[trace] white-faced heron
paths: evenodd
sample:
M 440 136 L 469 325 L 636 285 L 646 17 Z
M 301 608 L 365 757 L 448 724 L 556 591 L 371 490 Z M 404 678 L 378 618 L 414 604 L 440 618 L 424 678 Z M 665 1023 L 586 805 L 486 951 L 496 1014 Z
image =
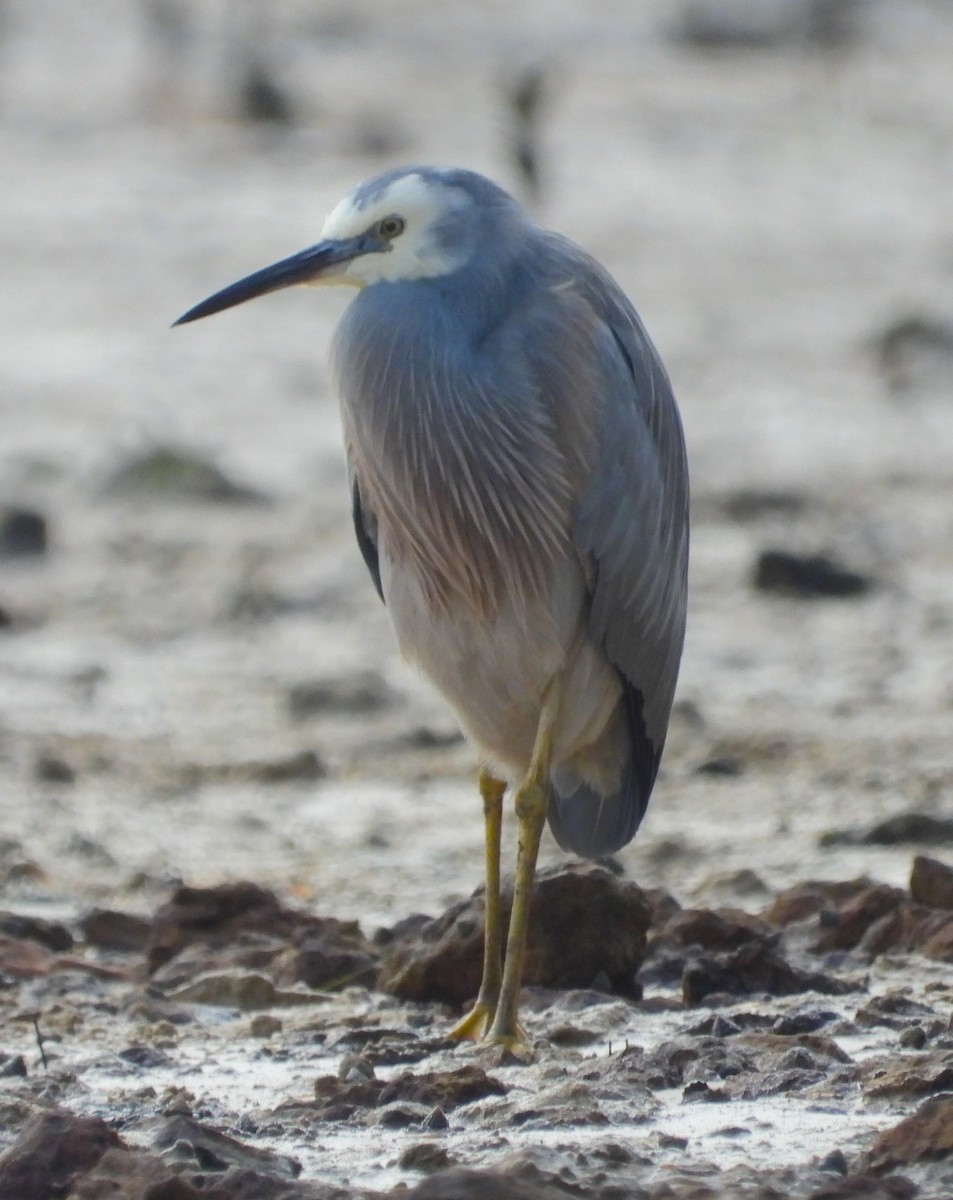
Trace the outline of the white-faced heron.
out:
M 363 184 L 333 210 L 316 245 L 242 279 L 189 310 L 176 324 L 186 323 L 292 284 L 349 284 L 359 289 L 335 333 L 332 358 L 343 418 L 355 530 L 362 555 L 390 615 L 402 653 L 442 691 L 479 752 L 486 838 L 486 924 L 483 979 L 475 1007 L 453 1030 L 525 1051 L 518 1004 L 538 846 L 546 819 L 560 847 L 589 858 L 608 855 L 631 841 L 647 807 L 665 739 L 684 637 L 688 546 L 688 475 L 682 428 L 667 374 L 638 316 L 621 289 L 596 261 L 567 239 L 538 227 L 507 193 L 469 170 L 397 169 Z M 513 784 L 520 839 L 511 915 L 504 957 L 500 889 L 500 838 L 503 794 Z

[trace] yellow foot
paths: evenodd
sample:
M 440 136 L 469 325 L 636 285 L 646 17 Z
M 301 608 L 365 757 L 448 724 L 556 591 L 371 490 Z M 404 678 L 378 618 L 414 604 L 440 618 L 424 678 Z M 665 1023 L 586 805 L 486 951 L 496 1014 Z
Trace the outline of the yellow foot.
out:
M 498 1034 L 490 1030 L 485 1039 L 488 1044 L 502 1047 L 511 1055 L 522 1063 L 527 1064 L 533 1062 L 535 1056 L 532 1048 L 526 1038 L 524 1031 L 520 1027 L 516 1034 Z
M 495 1017 L 496 1005 L 477 1001 L 471 1011 L 455 1025 L 450 1030 L 448 1036 L 455 1039 L 478 1041 L 486 1037 Z

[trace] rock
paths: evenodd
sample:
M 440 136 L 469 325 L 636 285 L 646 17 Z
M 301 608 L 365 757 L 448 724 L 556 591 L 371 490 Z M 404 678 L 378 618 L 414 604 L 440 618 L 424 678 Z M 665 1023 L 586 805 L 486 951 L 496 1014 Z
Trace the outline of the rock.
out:
M 826 913 L 834 913 L 849 901 L 873 887 L 872 881 L 866 878 L 843 882 L 819 881 L 808 881 L 794 886 L 778 895 L 762 914 L 763 919 L 771 925 L 783 927 Z
M 309 1108 L 321 1120 L 341 1120 L 349 1118 L 356 1110 L 406 1102 L 427 1107 L 422 1119 L 430 1119 L 433 1109 L 438 1108 L 444 1112 L 489 1096 L 506 1095 L 507 1088 L 499 1081 L 474 1064 L 448 1071 L 423 1073 L 404 1072 L 388 1081 L 374 1078 L 346 1081 L 334 1076 L 321 1076 L 315 1082 L 315 1103 Z
M 922 314 L 913 314 L 899 319 L 888 326 L 878 338 L 875 346 L 880 366 L 890 390 L 897 395 L 942 389 L 944 395 L 948 395 L 949 386 L 953 378 L 953 321 Z
M 682 980 L 682 994 L 686 1005 L 700 1004 L 713 994 L 744 995 L 787 995 L 813 991 L 829 994 L 842 994 L 851 990 L 849 984 L 834 976 L 793 967 L 771 944 L 761 940 L 754 940 L 734 951 L 702 957 L 691 962 L 685 969 Z
M 198 1003 L 234 1008 L 244 1012 L 262 1010 L 274 1007 L 314 1004 L 315 997 L 304 992 L 291 991 L 278 989 L 272 980 L 258 973 L 238 971 L 219 971 L 200 975 L 186 985 L 171 993 L 169 999 L 181 1003 Z
M 158 1156 L 122 1146 L 109 1149 L 88 1173 L 73 1182 L 69 1194 L 70 1200 L 138 1200 L 145 1197 L 159 1197 L 163 1200 L 203 1200 L 209 1193 L 197 1190 Z
M 102 949 L 139 953 L 144 952 L 149 943 L 153 925 L 148 920 L 131 914 L 113 910 L 95 908 L 90 910 L 80 918 L 79 925 L 86 943 Z
M 910 886 L 911 897 L 917 903 L 931 908 L 953 910 L 953 868 L 930 857 L 918 855 L 914 859 L 911 873 Z
M 257 1038 L 269 1038 L 282 1032 L 283 1026 L 281 1019 L 269 1013 L 257 1013 L 251 1020 L 249 1024 L 250 1035 Z
M 865 594 L 874 586 L 870 577 L 847 568 L 826 555 L 805 555 L 777 549 L 768 549 L 759 553 L 753 576 L 753 585 L 758 590 L 800 599 L 829 598 L 850 598 Z
M 104 490 L 107 495 L 171 501 L 194 501 L 239 504 L 262 504 L 267 502 L 263 494 L 252 488 L 236 483 L 223 473 L 220 468 L 191 452 L 168 447 L 157 447 L 138 456 L 113 471 L 106 480 Z
M 807 508 L 807 497 L 796 492 L 750 488 L 743 488 L 726 494 L 719 502 L 720 511 L 729 519 L 741 523 L 747 523 L 766 517 L 786 517 L 797 516 Z
M 669 918 L 659 930 L 652 935 L 651 944 L 653 952 L 658 948 L 669 950 L 695 947 L 716 952 L 736 949 L 750 942 L 755 938 L 770 938 L 774 935 L 765 921 L 741 910 L 730 908 L 706 909 L 682 909 Z
M 863 1164 L 868 1171 L 881 1172 L 912 1164 L 946 1157 L 953 1154 L 953 1095 L 944 1095 L 927 1100 L 911 1115 L 880 1135 L 863 1159 Z
M 289 714 L 297 719 L 328 713 L 362 715 L 378 712 L 393 706 L 397 698 L 396 694 L 377 671 L 365 671 L 339 677 L 330 677 L 296 684 L 289 689 L 287 700 Z
M 0 1077 L 5 1078 L 25 1078 L 28 1074 L 27 1065 L 22 1055 L 14 1055 L 0 1054 Z
M 253 1171 L 268 1178 L 284 1180 L 295 1179 L 300 1173 L 300 1164 L 294 1158 L 265 1149 L 250 1146 L 199 1122 L 187 1115 L 174 1115 L 159 1119 L 152 1127 L 152 1148 L 161 1152 L 181 1169 L 185 1167 L 222 1172 L 236 1168 Z
M 46 518 L 40 513 L 32 509 L 12 507 L 0 510 L 0 558 L 17 558 L 42 556 L 48 551 L 48 528 Z
M 537 1181 L 527 1182 L 509 1178 L 499 1173 L 461 1168 L 453 1168 L 434 1174 L 405 1194 L 407 1200 L 566 1200 L 567 1192 Z
M 909 810 L 895 815 L 877 823 L 865 830 L 851 830 L 826 834 L 822 839 L 823 845 L 879 845 L 888 846 L 908 844 L 923 844 L 932 847 L 944 845 L 953 845 L 953 819 L 937 817 L 917 810 Z
M 306 749 L 276 760 L 243 764 L 241 770 L 252 780 L 263 783 L 312 782 L 324 779 L 328 775 L 327 767 L 315 751 Z
M 193 942 L 215 947 L 230 943 L 242 932 L 270 935 L 280 942 L 288 942 L 296 929 L 314 924 L 314 918 L 283 907 L 274 893 L 251 882 L 241 881 L 208 888 L 181 887 L 173 895 L 170 901 L 155 913 L 147 956 L 149 972 L 154 972 Z
M 903 1177 L 880 1179 L 866 1175 L 851 1175 L 812 1191 L 808 1200 L 913 1200 L 919 1194 L 919 1190 L 913 1182 Z
M 643 892 L 633 882 L 620 879 L 604 867 L 591 864 L 572 864 L 539 872 L 535 884 L 524 980 L 525 984 L 553 988 L 588 988 L 601 976 L 618 995 L 634 996 L 638 989 L 633 977 L 644 959 L 651 910 Z M 387 950 L 378 981 L 379 986 L 406 1000 L 436 1000 L 460 1006 L 476 995 L 481 977 L 483 934 L 483 889 L 424 928 L 420 935 L 396 940 Z M 505 890 L 502 904 L 507 920 L 512 896 Z
M 69 1194 L 71 1178 L 90 1169 L 109 1148 L 121 1145 L 118 1135 L 101 1119 L 78 1117 L 68 1113 L 56 1111 L 42 1114 L 30 1120 L 13 1143 L 0 1157 L 0 1200 L 44 1200 Z
M 74 783 L 76 778 L 75 769 L 63 759 L 50 753 L 43 753 L 38 756 L 34 764 L 34 775 L 39 782 L 57 785 L 70 785 Z
M 399 1165 L 403 1170 L 409 1170 L 427 1174 L 450 1167 L 451 1159 L 446 1149 L 441 1145 L 431 1141 L 414 1143 L 407 1147 L 400 1156 Z
M 918 1097 L 944 1091 L 953 1091 L 953 1051 L 930 1051 L 908 1056 L 896 1066 L 887 1061 L 886 1069 L 881 1070 L 873 1063 L 873 1068 L 876 1072 L 865 1086 L 865 1096 L 879 1098 L 897 1096 L 909 1096 Z
M 681 42 L 696 50 L 712 51 L 735 50 L 759 50 L 801 43 L 821 47 L 828 50 L 840 50 L 855 40 L 860 34 L 859 14 L 862 8 L 857 0 L 701 0 L 683 0 L 673 27 L 673 35 Z
M 870 886 L 849 899 L 833 914 L 829 914 L 823 924 L 815 948 L 822 952 L 834 950 L 850 950 L 856 948 L 871 926 L 884 916 L 897 910 L 907 900 L 901 889 L 879 884 Z
M 26 916 L 6 911 L 0 911 L 0 932 L 12 938 L 31 940 L 54 952 L 61 952 L 69 950 L 74 946 L 74 939 L 68 928 L 59 922 L 47 920 L 39 917 Z
M 0 972 L 16 979 L 33 979 L 47 975 L 53 968 L 53 957 L 50 952 L 32 940 L 16 938 L 0 933 Z
M 274 969 L 278 982 L 294 983 L 299 982 L 310 988 L 331 990 L 353 985 L 372 986 L 377 976 L 379 955 L 363 936 L 357 923 L 340 921 L 325 917 L 313 931 L 303 931 L 295 938 L 296 946 L 275 960 Z

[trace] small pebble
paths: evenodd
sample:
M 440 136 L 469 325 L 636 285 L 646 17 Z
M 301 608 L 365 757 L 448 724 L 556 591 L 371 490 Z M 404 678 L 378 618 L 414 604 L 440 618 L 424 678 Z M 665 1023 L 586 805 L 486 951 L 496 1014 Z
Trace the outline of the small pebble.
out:
M 907 1049 L 913 1049 L 918 1050 L 923 1048 L 927 1040 L 927 1034 L 921 1025 L 915 1025 L 905 1029 L 900 1033 L 899 1042 L 900 1046 Z
M 251 1036 L 259 1038 L 268 1038 L 282 1031 L 283 1025 L 281 1019 L 270 1013 L 258 1013 L 253 1016 L 250 1022 L 249 1029 Z

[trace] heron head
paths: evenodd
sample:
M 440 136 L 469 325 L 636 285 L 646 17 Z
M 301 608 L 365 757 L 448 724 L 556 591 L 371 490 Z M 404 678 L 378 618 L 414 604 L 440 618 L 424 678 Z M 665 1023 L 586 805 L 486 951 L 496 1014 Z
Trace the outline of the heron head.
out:
M 219 291 L 184 314 L 175 324 L 179 325 L 216 313 L 268 292 L 299 284 L 311 285 L 344 284 L 360 288 L 380 283 L 413 281 L 449 275 L 467 264 L 481 240 L 492 239 L 494 220 L 502 227 L 506 215 L 518 212 L 516 201 L 490 181 L 470 171 L 403 167 L 362 184 L 336 206 L 326 220 L 319 243 L 256 272 Z

